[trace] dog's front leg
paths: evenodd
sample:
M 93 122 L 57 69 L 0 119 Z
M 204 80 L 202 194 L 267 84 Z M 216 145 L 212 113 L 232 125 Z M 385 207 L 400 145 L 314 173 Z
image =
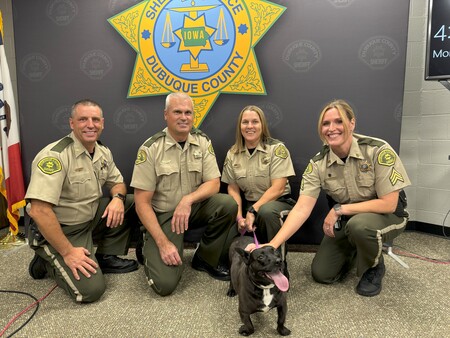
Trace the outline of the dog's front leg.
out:
M 285 297 L 284 299 L 277 307 L 278 318 L 277 323 L 277 330 L 280 335 L 285 336 L 289 335 L 291 332 L 289 329 L 284 326 L 286 318 L 287 312 L 287 302 Z
M 241 326 L 239 330 L 239 333 L 244 336 L 248 336 L 254 333 L 254 327 L 251 320 L 250 315 L 250 314 L 239 311 L 241 320 L 244 325 Z
M 232 280 L 230 280 L 229 287 L 227 292 L 227 296 L 229 297 L 233 297 L 236 296 L 237 293 L 236 292 L 233 285 Z

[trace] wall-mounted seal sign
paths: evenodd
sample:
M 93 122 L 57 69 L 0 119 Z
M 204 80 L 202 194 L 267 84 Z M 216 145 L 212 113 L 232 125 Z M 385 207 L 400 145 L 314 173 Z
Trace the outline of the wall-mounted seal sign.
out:
M 195 105 L 195 115 L 194 126 L 199 127 L 220 93 L 266 95 L 264 84 L 253 48 L 287 8 L 264 0 L 146 0 L 108 19 L 111 25 L 115 28 L 137 53 L 137 56 L 128 93 L 128 98 L 134 98 L 148 96 L 165 95 L 171 92 L 185 92 L 193 98 Z

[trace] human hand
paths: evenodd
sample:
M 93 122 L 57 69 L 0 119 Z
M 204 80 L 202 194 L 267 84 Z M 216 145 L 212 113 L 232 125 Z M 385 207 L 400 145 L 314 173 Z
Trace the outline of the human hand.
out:
M 103 218 L 107 217 L 106 224 L 107 227 L 114 228 L 122 224 L 123 224 L 124 216 L 124 203 L 118 198 L 113 198 L 109 203 L 104 212 L 102 216 L 102 218 Z
M 89 257 L 91 253 L 87 249 L 83 247 L 73 247 L 68 253 L 63 256 L 64 262 L 70 269 L 76 280 L 80 280 L 80 276 L 78 271 L 88 278 L 92 277 L 91 276 L 91 272 L 93 275 L 97 273 L 98 264 L 93 260 Z
M 257 246 L 255 243 L 251 243 L 247 245 L 244 250 L 250 252 L 251 252 L 256 249 L 262 247 L 266 246 L 270 246 L 270 244 L 268 243 L 261 244 Z
M 244 234 L 246 231 L 246 219 L 242 217 L 241 217 L 237 219 L 237 223 L 238 231 L 240 234 Z
M 338 217 L 332 208 L 324 220 L 323 227 L 324 234 L 329 237 L 335 237 L 334 228 L 334 227 L 336 223 L 339 219 L 339 215 Z
M 177 266 L 182 264 L 182 261 L 180 256 L 176 247 L 173 243 L 168 240 L 163 244 L 163 245 L 159 246 L 160 255 L 162 260 L 166 265 L 171 266 Z
M 188 228 L 189 222 L 189 218 L 191 211 L 191 204 L 187 203 L 182 199 L 177 206 L 173 214 L 173 215 L 171 223 L 172 232 L 176 232 L 177 234 L 184 233 Z
M 247 214 L 245 220 L 245 226 L 247 231 L 252 232 L 257 228 L 254 226 L 255 218 L 256 218 L 254 214 L 253 213 L 247 212 Z

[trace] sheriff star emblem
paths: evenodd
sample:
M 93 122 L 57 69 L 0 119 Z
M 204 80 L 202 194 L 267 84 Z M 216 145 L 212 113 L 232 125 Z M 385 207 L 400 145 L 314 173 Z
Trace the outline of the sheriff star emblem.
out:
M 230 1 L 208 0 L 146 0 L 112 17 L 108 20 L 137 53 L 137 57 L 127 97 L 136 97 L 164 95 L 174 92 L 185 92 L 193 98 L 195 105 L 194 127 L 199 126 L 218 97 L 220 93 L 239 94 L 266 94 L 264 85 L 253 48 L 287 8 L 264 0 L 242 0 Z

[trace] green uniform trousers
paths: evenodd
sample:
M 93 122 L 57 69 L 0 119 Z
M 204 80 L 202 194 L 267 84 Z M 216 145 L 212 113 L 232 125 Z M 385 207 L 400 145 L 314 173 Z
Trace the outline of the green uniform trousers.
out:
M 237 205 L 230 195 L 218 193 L 201 202 L 192 205 L 191 212 L 189 219 L 189 228 L 196 228 L 206 226 L 198 248 L 196 252 L 204 261 L 213 267 L 217 267 L 220 259 L 223 253 L 228 250 L 230 244 L 227 240 L 227 235 L 231 226 L 234 224 L 237 211 Z M 168 266 L 162 261 L 158 247 L 150 234 L 146 231 L 144 235 L 144 244 L 143 248 L 144 264 L 144 268 L 147 278 L 148 283 L 154 290 L 158 294 L 162 296 L 170 295 L 176 288 L 182 275 L 183 265 L 175 266 Z M 178 234 L 171 231 L 171 221 L 173 216 L 173 212 L 157 213 L 157 219 L 163 231 L 169 240 L 177 247 L 180 257 L 183 258 L 184 240 L 184 234 Z
M 390 242 L 404 230 L 408 221 L 408 217 L 401 217 L 391 214 L 362 213 L 353 216 L 347 221 L 341 221 L 342 228 L 339 230 L 334 230 L 335 236 L 334 238 L 326 236 L 323 239 L 312 263 L 312 275 L 315 281 L 327 284 L 335 282 L 341 279 L 356 262 L 357 274 L 360 278 L 366 270 L 377 265 L 382 254 L 383 243 Z
M 296 202 L 292 198 L 280 197 L 279 199 L 265 203 L 259 209 L 254 224 L 256 228 L 255 233 L 259 243 L 268 243 L 278 232 L 282 226 L 286 217 L 292 209 Z M 228 237 L 230 242 L 236 237 L 238 236 L 237 224 L 230 230 Z M 279 250 L 283 260 L 284 260 L 287 252 L 285 242 L 280 246 Z M 254 202 L 243 200 L 243 210 L 248 210 Z M 246 215 L 246 211 L 244 211 L 244 218 Z
M 110 228 L 106 226 L 106 219 L 101 218 L 111 198 L 101 198 L 95 217 L 92 221 L 76 225 L 62 225 L 63 232 L 73 246 L 86 248 L 91 254 L 90 258 L 97 262 L 94 253 L 94 245 L 98 246 L 96 252 L 100 254 L 117 255 L 125 255 L 128 251 L 131 225 L 127 224 L 126 217 L 128 212 L 134 212 L 134 195 L 128 194 L 126 198 L 125 207 L 125 220 L 123 224 L 115 228 Z M 80 280 L 75 279 L 72 272 L 65 263 L 63 258 L 45 239 L 37 240 L 36 233 L 36 224 L 30 224 L 29 239 L 30 247 L 41 257 L 46 261 L 47 272 L 51 278 L 75 300 L 78 302 L 93 302 L 99 299 L 105 291 L 106 287 L 105 280 L 100 268 L 88 278 L 79 272 Z

